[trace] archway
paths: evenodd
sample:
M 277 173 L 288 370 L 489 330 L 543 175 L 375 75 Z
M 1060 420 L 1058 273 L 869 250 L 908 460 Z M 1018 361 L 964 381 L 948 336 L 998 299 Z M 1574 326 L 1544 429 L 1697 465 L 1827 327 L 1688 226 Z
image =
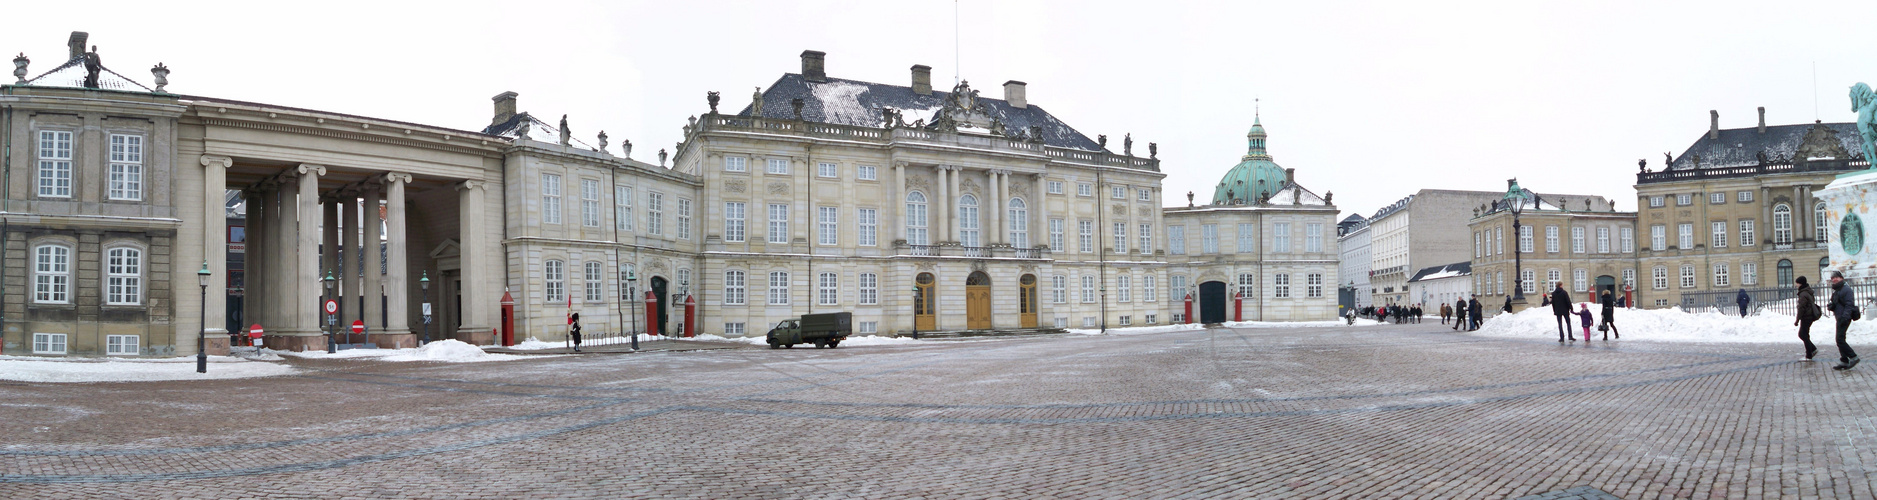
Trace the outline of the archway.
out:
M 932 273 L 919 273 L 916 278 L 913 301 L 914 305 L 914 330 L 936 330 L 935 311 L 936 300 L 934 291 L 935 279 Z
M 1225 323 L 1227 316 L 1227 284 L 1221 281 L 1209 281 L 1199 284 L 1200 323 Z
M 1020 279 L 1020 324 L 1022 328 L 1034 328 L 1038 326 L 1036 278 L 1033 274 L 1025 274 Z
M 1601 303 L 1601 298 L 1603 293 L 1609 293 L 1614 297 L 1620 295 L 1616 286 L 1617 281 L 1615 277 L 1608 275 L 1601 275 L 1596 278 L 1595 294 L 1587 300 L 1590 302 L 1597 303 Z
M 668 283 L 666 278 L 656 276 L 651 279 L 651 290 L 656 300 L 656 319 L 654 332 L 659 335 L 664 335 L 666 330 L 668 319 L 668 304 L 667 291 Z M 648 317 L 648 321 L 653 320 Z
M 991 300 L 991 284 L 989 276 L 979 270 L 968 275 L 966 285 L 966 297 L 967 329 L 976 330 L 987 330 L 992 328 L 990 300 Z

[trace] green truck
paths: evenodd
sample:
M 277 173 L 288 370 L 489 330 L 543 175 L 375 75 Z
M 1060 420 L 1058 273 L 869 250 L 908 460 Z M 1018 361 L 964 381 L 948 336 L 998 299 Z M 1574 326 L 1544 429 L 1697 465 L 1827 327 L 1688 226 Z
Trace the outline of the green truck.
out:
M 852 333 L 852 312 L 837 312 L 835 313 L 808 314 L 798 318 L 781 321 L 767 333 L 767 342 L 771 349 L 786 347 L 790 348 L 799 343 L 812 343 L 817 348 L 835 348 Z

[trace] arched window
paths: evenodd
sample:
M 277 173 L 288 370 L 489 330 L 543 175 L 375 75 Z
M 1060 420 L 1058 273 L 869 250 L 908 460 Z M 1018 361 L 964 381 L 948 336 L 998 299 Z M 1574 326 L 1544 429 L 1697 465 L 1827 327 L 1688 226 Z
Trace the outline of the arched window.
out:
M 980 247 L 978 212 L 978 202 L 974 195 L 967 194 L 959 197 L 958 216 L 958 229 L 961 245 L 967 247 Z
M 1825 203 L 1821 201 L 1815 204 L 1814 209 L 1814 218 L 1815 240 L 1818 244 L 1823 245 L 1829 241 L 1829 222 Z
M 62 245 L 48 244 L 39 246 L 35 249 L 34 264 L 34 303 L 70 303 L 71 257 L 71 248 Z
M 598 301 L 603 300 L 603 265 L 599 262 L 587 262 L 584 266 L 584 300 L 589 301 Z
M 107 250 L 106 274 L 107 278 L 106 302 L 110 305 L 136 305 L 141 303 L 141 293 L 143 289 L 141 285 L 142 253 L 138 248 L 119 247 Z
M 1781 203 L 1776 205 L 1773 210 L 1773 238 L 1775 244 L 1791 244 L 1793 239 L 1792 230 L 1792 211 L 1789 205 Z
M 1779 286 L 1791 286 L 1794 282 L 1794 264 L 1788 259 L 1781 259 L 1776 266 L 1776 274 Z
M 1011 198 L 1009 202 L 1008 211 L 1009 243 L 1016 248 L 1028 248 L 1028 214 L 1026 206 L 1021 198 Z
M 908 194 L 906 202 L 906 231 L 907 243 L 911 245 L 929 245 L 927 227 L 927 203 L 926 198 L 922 193 L 914 191 Z
M 545 300 L 551 303 L 565 300 L 565 270 L 563 261 L 557 260 L 548 260 L 544 262 L 543 275 L 545 283 Z

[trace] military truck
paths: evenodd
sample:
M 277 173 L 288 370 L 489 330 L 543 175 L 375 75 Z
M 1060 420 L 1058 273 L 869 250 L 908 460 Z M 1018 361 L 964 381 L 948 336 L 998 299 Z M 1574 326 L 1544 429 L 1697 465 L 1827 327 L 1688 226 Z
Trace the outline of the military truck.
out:
M 781 321 L 767 333 L 767 343 L 773 349 L 785 347 L 791 348 L 799 343 L 812 343 L 817 348 L 835 348 L 852 333 L 852 314 L 848 311 L 834 313 L 808 314 L 798 318 Z

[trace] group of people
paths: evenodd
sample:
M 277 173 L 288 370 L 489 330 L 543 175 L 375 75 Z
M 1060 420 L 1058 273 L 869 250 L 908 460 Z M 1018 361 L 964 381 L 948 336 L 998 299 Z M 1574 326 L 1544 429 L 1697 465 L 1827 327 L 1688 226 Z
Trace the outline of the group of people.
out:
M 1859 358 L 1846 342 L 1846 334 L 1851 322 L 1861 318 L 1861 310 L 1856 306 L 1854 290 L 1845 284 L 1841 273 L 1833 271 L 1829 280 L 1832 291 L 1827 307 L 1834 314 L 1836 331 L 1835 339 L 1840 356 L 1840 363 L 1833 368 L 1846 371 L 1858 364 Z M 1799 327 L 1798 335 L 1804 346 L 1804 358 L 1810 361 L 1818 350 L 1810 338 L 1811 324 L 1821 318 L 1823 312 L 1816 302 L 1815 294 L 1804 276 L 1795 279 L 1798 289 L 1798 313 L 1794 325 Z
M 1390 304 L 1382 306 L 1377 306 L 1372 308 L 1360 307 L 1355 308 L 1362 317 L 1373 317 L 1379 321 L 1386 322 L 1393 317 L 1395 324 L 1414 323 L 1419 324 L 1424 312 L 1420 305 L 1416 304 L 1404 306 L 1397 304 Z
M 1558 324 L 1559 342 L 1576 341 L 1576 336 L 1570 333 L 1571 315 L 1577 316 L 1577 321 L 1583 330 L 1584 341 L 1590 340 L 1590 329 L 1593 325 L 1593 318 L 1587 303 L 1580 305 L 1579 310 L 1574 312 L 1571 309 L 1572 298 L 1561 282 L 1555 284 L 1554 290 L 1545 300 L 1551 307 Z M 1613 318 L 1616 307 L 1616 301 L 1609 290 L 1604 290 L 1598 301 L 1601 306 L 1601 321 L 1595 324 L 1599 331 L 1603 333 L 1603 340 L 1607 341 L 1612 334 L 1621 339 Z
M 1446 324 L 1447 318 L 1451 316 L 1453 320 L 1453 329 L 1463 331 L 1473 331 L 1478 329 L 1484 318 L 1483 307 L 1478 300 L 1478 294 L 1473 294 L 1470 298 L 1462 297 L 1450 306 L 1443 303 L 1442 308 L 1443 324 Z M 1506 310 L 1509 311 L 1509 302 Z

